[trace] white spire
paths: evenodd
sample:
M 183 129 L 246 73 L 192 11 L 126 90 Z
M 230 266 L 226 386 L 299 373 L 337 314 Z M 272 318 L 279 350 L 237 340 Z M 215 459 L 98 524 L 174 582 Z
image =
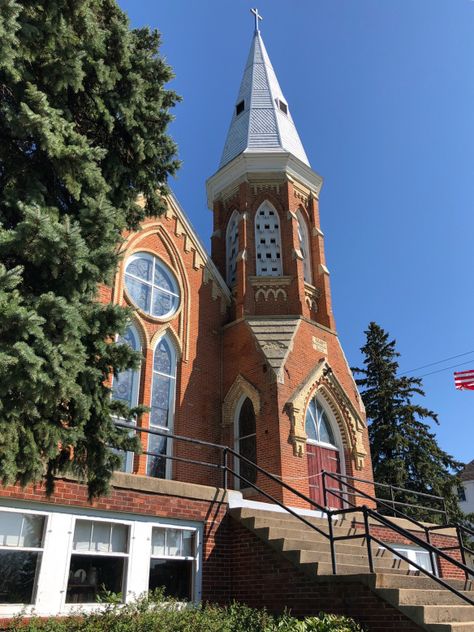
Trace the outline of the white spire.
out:
M 220 164 L 221 168 L 241 153 L 252 153 L 283 152 L 291 154 L 309 166 L 309 162 L 293 121 L 288 104 L 283 95 L 259 31 L 256 29 L 253 39 L 230 126 Z

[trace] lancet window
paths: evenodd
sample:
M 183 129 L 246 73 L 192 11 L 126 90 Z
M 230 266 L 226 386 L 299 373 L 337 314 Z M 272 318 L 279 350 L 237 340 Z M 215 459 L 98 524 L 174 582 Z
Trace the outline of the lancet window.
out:
M 173 433 L 176 385 L 177 355 L 173 344 L 168 334 L 165 334 L 158 343 L 154 353 L 152 387 L 150 419 L 150 427 L 164 433 Z M 149 434 L 148 451 L 155 454 L 148 457 L 147 474 L 159 478 L 170 478 L 170 460 L 162 457 L 171 453 L 171 440 L 165 436 Z
M 256 272 L 257 276 L 282 276 L 280 227 L 278 214 L 275 208 L 266 200 L 258 209 L 255 218 L 256 267 Z
M 226 258 L 227 262 L 226 271 L 227 284 L 231 287 L 236 283 L 236 277 L 237 257 L 239 250 L 239 221 L 240 217 L 238 212 L 234 211 L 227 225 L 226 238 Z
M 306 222 L 300 210 L 297 210 L 297 222 L 298 230 L 299 246 L 303 259 L 304 277 L 304 281 L 308 283 L 312 283 L 312 279 L 309 238 L 308 230 Z

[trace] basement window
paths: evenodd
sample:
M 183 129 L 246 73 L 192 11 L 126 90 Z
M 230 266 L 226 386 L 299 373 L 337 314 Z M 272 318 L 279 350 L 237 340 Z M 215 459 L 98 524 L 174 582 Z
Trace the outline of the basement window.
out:
M 73 549 L 70 562 L 66 598 L 66 603 L 95 603 L 101 592 L 123 593 L 127 569 L 129 530 L 128 525 L 107 522 L 76 519 L 73 541 Z
M 163 587 L 165 596 L 181 600 L 191 601 L 194 599 L 193 590 L 197 559 L 196 531 L 191 529 L 168 528 L 162 527 L 153 527 L 152 532 L 149 583 L 149 590 Z
M 243 100 L 236 105 L 236 116 L 238 116 L 244 111 L 245 107 L 245 101 Z
M 4 511 L 0 511 L 0 604 L 34 604 L 37 582 L 41 564 L 46 517 L 42 515 Z

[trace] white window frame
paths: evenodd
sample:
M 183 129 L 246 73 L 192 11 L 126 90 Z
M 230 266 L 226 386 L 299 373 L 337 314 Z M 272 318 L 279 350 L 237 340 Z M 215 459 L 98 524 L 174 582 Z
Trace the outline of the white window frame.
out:
M 432 573 L 430 552 L 420 547 L 395 543 L 396 544 L 388 543 L 395 550 L 405 557 L 421 566 L 423 565 L 416 561 L 416 553 L 422 553 L 427 559 L 427 569 Z M 435 554 L 435 575 L 439 576 L 437 557 Z M 387 550 L 383 545 L 379 545 L 379 549 L 393 555 L 391 551 Z M 410 564 L 409 566 L 409 570 L 418 571 L 416 567 Z M 400 557 L 395 559 L 401 559 Z
M 173 434 L 176 401 L 177 385 L 178 355 L 175 343 L 168 332 L 164 332 L 157 341 L 153 350 L 152 381 L 150 406 L 153 400 L 153 393 L 155 382 L 155 376 L 165 377 L 171 379 L 171 385 L 168 396 L 168 411 L 167 426 L 160 426 L 152 423 L 150 413 L 150 429 L 154 429 L 171 434 Z M 174 375 L 169 375 L 155 370 L 154 366 L 156 350 L 165 338 L 170 350 L 172 367 L 174 367 Z M 172 460 L 166 458 L 165 479 L 172 479 Z M 172 443 L 172 439 L 166 438 L 167 443 L 166 456 L 171 456 L 173 447 Z M 149 463 L 153 456 L 147 455 L 147 476 Z M 148 434 L 148 445 L 150 442 L 151 434 Z
M 44 517 L 43 531 L 41 541 L 43 546 L 39 547 L 11 546 L 5 545 L 0 545 L 0 551 L 7 551 L 12 553 L 17 552 L 27 552 L 38 553 L 40 556 L 39 568 L 37 566 L 35 579 L 32 594 L 32 603 L 28 604 L 16 604 L 0 603 L 0 617 L 4 610 L 11 610 L 19 614 L 24 608 L 32 608 L 36 602 L 39 588 L 39 580 L 41 575 L 44 558 L 44 554 L 46 543 L 46 539 L 48 531 L 48 520 L 49 516 L 46 512 L 36 511 L 28 509 L 16 509 L 0 506 L 0 511 L 7 513 L 22 514 L 26 514 Z
M 202 558 L 203 524 L 195 521 L 186 521 L 144 516 L 137 516 L 130 519 L 105 514 L 105 512 L 94 512 L 81 510 L 70 513 L 53 508 L 45 511 L 16 506 L 7 508 L 2 506 L 0 510 L 16 513 L 40 515 L 46 517 L 43 541 L 43 550 L 41 563 L 36 583 L 36 597 L 33 604 L 0 604 L 0 618 L 8 618 L 22 614 L 44 616 L 68 615 L 77 612 L 78 607 L 87 612 L 104 610 L 108 605 L 99 603 L 66 603 L 66 595 L 71 556 L 74 552 L 73 541 L 76 520 L 84 520 L 124 525 L 129 527 L 128 558 L 124 572 L 123 588 L 124 603 L 129 603 L 148 590 L 151 554 L 151 536 L 153 527 L 191 531 L 195 531 L 195 552 L 193 572 L 193 601 L 197 604 L 201 601 L 202 581 Z M 120 556 L 120 553 L 103 553 L 104 556 Z M 91 552 L 89 555 L 98 556 L 100 552 Z M 86 551 L 77 554 L 88 555 Z M 15 550 L 13 546 L 8 549 Z
M 167 264 L 161 259 L 152 253 L 144 251 L 133 253 L 126 261 L 124 272 L 124 283 L 125 289 L 130 300 L 140 311 L 157 320 L 168 320 L 174 316 L 180 307 L 181 299 L 181 294 L 179 285 L 175 274 Z M 150 312 L 142 308 L 136 304 L 132 298 L 127 286 L 127 278 L 130 278 L 149 287 L 151 292 L 150 297 Z M 153 301 L 155 290 L 173 297 L 177 301 L 173 301 L 173 306 L 167 313 L 160 315 L 153 314 L 152 310 L 153 306 Z M 127 271 L 130 264 L 137 259 L 147 259 L 152 262 L 152 268 L 151 281 L 143 279 Z M 163 267 L 172 282 L 174 291 L 170 291 L 155 285 L 154 278 L 157 264 Z
M 283 273 L 281 231 L 279 214 L 273 205 L 266 199 L 259 207 L 256 212 L 254 225 L 255 245 L 256 276 L 263 277 L 280 277 Z M 266 220 L 261 220 L 260 213 L 263 207 L 273 214 L 276 225 L 273 229 L 267 229 L 259 223 Z M 274 248 L 276 256 L 274 260 L 266 258 L 268 247 L 272 248 L 272 244 L 267 244 L 267 239 L 271 239 L 274 235 L 275 241 Z M 276 271 L 263 271 L 263 267 L 277 267 Z M 262 237 L 265 241 L 265 244 L 261 244 Z M 266 260 L 270 263 L 265 264 Z
M 71 560 L 73 555 L 78 555 L 88 557 L 122 558 L 125 560 L 122 581 L 123 588 L 122 589 L 123 600 L 126 600 L 127 591 L 128 569 L 130 557 L 130 553 L 132 538 L 132 529 L 133 523 L 126 521 L 122 521 L 114 519 L 74 516 L 74 522 L 71 536 L 71 543 L 68 558 L 66 581 L 64 592 L 64 607 L 66 610 L 70 608 L 75 609 L 85 606 L 87 608 L 91 606 L 95 606 L 97 602 L 67 602 L 67 589 L 69 577 L 69 571 Z M 100 523 L 124 526 L 128 527 L 127 553 L 117 552 L 81 551 L 74 549 L 74 534 L 77 521 L 83 521 L 95 523 Z
M 150 549 L 149 558 L 150 562 L 155 559 L 161 560 L 174 560 L 191 561 L 192 563 L 193 575 L 194 579 L 192 583 L 191 592 L 191 597 L 190 602 L 198 604 L 200 597 L 200 593 L 196 584 L 196 576 L 197 578 L 200 562 L 200 558 L 199 554 L 200 550 L 200 533 L 198 528 L 181 525 L 157 524 L 152 524 L 152 528 L 150 534 Z M 194 534 L 194 546 L 195 550 L 193 556 L 152 555 L 152 541 L 151 537 L 154 528 L 183 531 L 192 531 Z

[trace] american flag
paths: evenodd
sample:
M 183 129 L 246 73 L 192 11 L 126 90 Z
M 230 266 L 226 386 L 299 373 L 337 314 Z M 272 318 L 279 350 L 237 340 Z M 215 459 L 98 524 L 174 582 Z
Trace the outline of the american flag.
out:
M 459 390 L 474 390 L 474 370 L 467 370 L 469 371 L 455 372 L 454 373 L 455 387 Z

